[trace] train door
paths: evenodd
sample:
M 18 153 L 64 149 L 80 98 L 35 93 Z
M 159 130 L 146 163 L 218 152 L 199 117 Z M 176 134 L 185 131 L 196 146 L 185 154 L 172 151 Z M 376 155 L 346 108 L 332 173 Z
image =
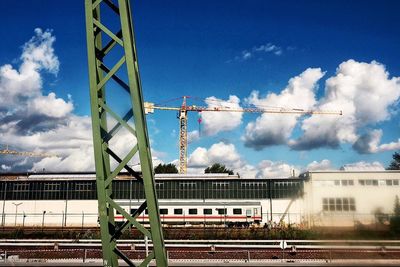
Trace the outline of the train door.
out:
M 252 210 L 250 209 L 246 209 L 246 216 L 247 218 L 251 218 L 252 216 Z
M 254 220 L 254 222 L 258 224 L 259 223 L 260 223 L 259 208 L 253 208 Z

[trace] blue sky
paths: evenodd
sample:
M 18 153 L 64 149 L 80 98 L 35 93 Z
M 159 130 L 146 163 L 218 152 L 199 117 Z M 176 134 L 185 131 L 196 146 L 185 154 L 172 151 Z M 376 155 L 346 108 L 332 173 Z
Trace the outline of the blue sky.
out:
M 398 110 L 399 83 L 394 77 L 400 77 L 400 38 L 399 1 L 256 1 L 132 1 L 133 6 L 135 30 L 143 89 L 145 100 L 156 103 L 186 95 L 194 96 L 205 99 L 212 96 L 225 101 L 232 94 L 239 99 L 242 107 L 253 91 L 259 91 L 258 101 L 271 104 L 268 93 L 280 94 L 288 85 L 290 79 L 299 76 L 309 68 L 320 68 L 320 72 L 315 74 L 318 78 L 311 78 L 315 94 L 315 107 L 323 107 L 327 79 L 337 76 L 339 65 L 344 62 L 350 68 L 367 73 L 362 77 L 354 77 L 356 83 L 361 84 L 352 99 L 357 102 L 367 81 L 366 76 L 374 75 L 373 61 L 378 62 L 378 68 L 389 73 L 388 77 L 377 77 L 377 85 L 370 93 L 381 99 L 386 93 L 381 78 L 394 86 L 386 92 L 394 97 L 383 102 L 388 115 L 378 118 L 371 112 L 366 120 L 361 114 L 365 107 L 360 104 L 352 121 L 333 129 L 344 130 L 350 126 L 356 127 L 352 133 L 340 134 L 321 146 L 310 145 L 310 141 L 300 150 L 289 144 L 290 140 L 298 140 L 304 135 L 302 119 L 298 119 L 289 136 L 284 142 L 274 142 L 272 130 L 266 130 L 265 134 L 273 139 L 246 141 L 246 137 L 253 136 L 248 127 L 249 123 L 255 122 L 259 115 L 245 113 L 238 124 L 225 131 L 221 130 L 217 134 L 201 133 L 201 137 L 189 145 L 189 155 L 199 147 L 205 149 L 208 159 L 201 158 L 200 154 L 193 155 L 192 162 L 194 168 L 221 158 L 214 153 L 230 151 L 238 156 L 231 160 L 242 162 L 238 166 L 227 160 L 227 165 L 237 169 L 248 167 L 259 173 L 273 171 L 270 167 L 281 168 L 285 163 L 289 168 L 304 169 L 313 161 L 329 160 L 329 167 L 337 168 L 347 163 L 379 161 L 385 167 L 398 147 L 400 128 Z M 51 92 L 67 103 L 69 94 L 73 102 L 73 110 L 66 113 L 82 117 L 89 114 L 89 98 L 83 1 L 63 1 L 36 1 L 0 1 L 0 14 L 2 42 L 0 46 L 0 67 L 10 63 L 17 70 L 21 62 L 23 47 L 34 35 L 34 28 L 49 29 L 56 40 L 50 44 L 60 63 L 56 75 L 44 68 L 37 69 L 42 78 L 41 93 L 44 97 Z M 155 153 L 160 160 L 168 162 L 178 159 L 178 123 L 174 112 L 156 111 L 149 119 L 150 135 Z M 189 131 L 198 130 L 197 114 L 189 114 Z M 43 145 L 19 147 L 15 146 L 19 149 L 35 149 L 46 151 L 50 148 Z M 341 100 L 331 100 L 329 106 L 342 111 Z M 0 133 L 1 143 L 9 142 L 10 133 Z M 19 169 L 8 160 L 2 157 L 6 168 Z M 30 168 L 36 163 L 32 158 L 20 166 Z M 59 160 L 60 164 L 71 155 L 63 154 Z M 265 143 L 256 149 L 252 142 Z M 293 101 L 287 103 L 287 107 L 295 107 Z M 234 151 L 229 150 L 226 145 L 234 145 Z M 220 144 L 213 151 L 209 149 L 216 144 Z M 170 105 L 179 106 L 179 100 Z M 256 138 L 264 133 L 261 129 Z M 268 120 L 266 116 L 260 127 Z M 393 143 L 391 147 L 381 145 Z

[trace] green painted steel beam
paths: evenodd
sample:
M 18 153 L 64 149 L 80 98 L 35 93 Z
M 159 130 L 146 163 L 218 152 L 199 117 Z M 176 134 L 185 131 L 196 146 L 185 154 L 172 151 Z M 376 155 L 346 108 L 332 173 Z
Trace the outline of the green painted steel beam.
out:
M 116 240 L 128 226 L 133 226 L 152 240 L 153 250 L 143 261 L 139 266 L 145 266 L 155 259 L 157 266 L 167 266 L 167 260 L 156 193 L 151 154 L 143 104 L 143 100 L 131 13 L 129 0 L 120 0 L 116 3 L 110 0 L 85 0 L 86 26 L 92 122 L 93 142 L 95 160 L 99 218 L 103 255 L 103 266 L 118 266 L 118 259 L 122 259 L 130 266 L 134 266 L 130 259 L 116 247 Z M 112 190 L 112 181 L 122 169 L 126 169 L 132 176 L 143 183 L 146 200 L 135 213 L 130 214 L 113 199 Z M 128 92 L 131 107 L 120 117 L 118 110 L 113 110 L 106 100 L 106 87 L 111 79 L 116 82 L 120 90 Z M 118 132 L 123 129 L 133 136 L 137 143 L 127 144 L 129 153 L 125 155 L 119 155 L 119 151 L 113 149 L 109 141 L 118 138 Z M 102 12 L 103 8 L 112 10 L 111 14 L 117 17 L 120 23 L 120 30 L 114 33 L 111 27 L 107 27 L 109 12 Z M 136 154 L 140 161 L 142 177 L 127 165 Z M 150 228 L 149 229 L 136 220 L 137 216 L 147 208 L 148 212 Z M 119 61 L 110 67 L 107 59 L 115 48 L 119 54 Z M 118 228 L 114 222 L 115 210 L 124 217 L 124 223 Z M 114 92 L 107 92 L 107 100 L 114 103 L 120 96 Z M 108 126 L 112 121 L 116 124 L 108 132 Z M 103 44 L 102 36 L 111 40 Z M 118 163 L 111 165 L 110 157 Z M 116 74 L 124 70 L 126 75 Z M 122 51 L 115 47 L 123 47 Z M 114 85 L 112 91 L 116 90 Z M 132 119 L 133 125 L 129 123 Z

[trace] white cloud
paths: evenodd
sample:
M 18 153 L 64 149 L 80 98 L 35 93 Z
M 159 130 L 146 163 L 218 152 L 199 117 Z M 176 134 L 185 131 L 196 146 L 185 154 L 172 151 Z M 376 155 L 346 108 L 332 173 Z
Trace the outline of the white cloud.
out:
M 396 104 L 400 96 L 400 77 L 394 77 L 390 78 L 385 66 L 375 61 L 369 63 L 357 62 L 353 60 L 349 60 L 340 64 L 335 75 L 326 81 L 325 96 L 318 104 L 318 108 L 324 110 L 343 110 L 343 116 L 330 116 L 314 115 L 304 120 L 302 127 L 304 134 L 301 138 L 290 142 L 292 148 L 298 150 L 306 150 L 321 147 L 326 147 L 337 148 L 342 143 L 348 143 L 352 144 L 358 141 L 358 131 L 363 127 L 381 122 L 390 119 L 391 115 L 390 109 Z M 375 136 L 372 140 L 377 140 Z
M 53 43 L 54 43 L 56 39 L 50 30 L 43 31 L 41 28 L 37 28 L 34 30 L 36 35 L 29 40 L 24 46 L 23 51 L 21 58 L 25 63 L 30 62 L 28 63 L 36 64 L 36 68 L 39 69 L 43 68 L 54 74 L 57 74 L 59 70 L 59 65 L 58 57 L 54 53 Z
M 263 160 L 256 166 L 249 164 L 242 158 L 234 145 L 221 142 L 214 144 L 208 149 L 201 147 L 196 148 L 189 157 L 188 164 L 188 173 L 197 174 L 204 173 L 205 168 L 215 163 L 219 163 L 225 165 L 228 169 L 232 169 L 234 173 L 239 173 L 240 177 L 245 178 L 269 178 L 290 177 L 295 169 L 296 174 L 299 174 L 299 168 L 282 162 L 275 162 L 268 160 Z
M 262 45 L 258 47 L 253 48 L 253 51 L 260 52 L 272 53 L 276 55 L 281 55 L 283 51 L 282 52 L 282 48 L 278 46 L 271 43 L 266 43 L 268 44 Z
M 400 149 L 400 140 L 399 138 L 397 142 L 392 142 L 385 144 L 380 144 L 381 139 L 384 132 L 380 129 L 374 129 L 376 130 L 369 131 L 359 137 L 355 143 L 353 144 L 353 148 L 358 152 L 362 154 L 374 153 Z
M 92 150 L 90 118 L 72 115 L 73 105 L 71 98 L 67 101 L 61 98 L 57 98 L 55 93 L 51 92 L 47 95 L 42 94 L 42 71 L 46 71 L 57 75 L 59 68 L 59 62 L 53 47 L 55 39 L 50 30 L 35 29 L 35 36 L 23 45 L 23 50 L 20 58 L 21 62 L 18 69 L 14 69 L 9 63 L 0 67 L 0 124 L 0 142 L 14 147 L 21 151 L 45 152 L 58 155 L 58 157 L 44 158 L 2 157 L 4 164 L 16 171 L 20 170 L 38 169 L 79 171 L 93 169 L 93 159 Z
M 39 96 L 35 98 L 30 102 L 28 104 L 28 109 L 30 113 L 34 113 L 41 114 L 56 118 L 60 118 L 64 117 L 68 114 L 73 110 L 73 105 L 72 100 L 67 102 L 60 98 L 56 98 L 56 94 L 52 92 L 45 96 Z
M 208 111 L 210 112 L 201 112 L 202 122 L 202 132 L 206 135 L 214 135 L 220 132 L 225 131 L 229 131 L 236 128 L 241 124 L 242 120 L 243 112 Z M 206 98 L 205 102 L 209 108 L 228 108 L 240 110 L 242 109 L 239 104 L 241 99 L 234 95 L 230 95 L 228 100 L 219 99 L 213 96 Z
M 311 109 L 316 103 L 315 96 L 315 92 L 317 88 L 317 82 L 323 77 L 324 73 L 318 68 L 309 68 L 300 75 L 290 79 L 288 85 L 280 94 L 270 93 L 265 97 L 261 98 L 258 91 L 253 91 L 250 96 L 246 101 L 250 104 L 254 105 L 259 108 L 265 108 L 278 107 L 290 108 L 298 108 L 306 110 Z M 274 114 L 264 113 L 257 118 L 255 122 L 250 122 L 246 127 L 245 135 L 242 138 L 246 146 L 259 150 L 267 146 L 281 144 L 285 144 L 291 135 L 300 115 L 290 114 Z
M 240 55 L 239 57 L 239 55 L 234 58 L 235 61 L 242 62 L 248 60 L 252 58 L 260 58 L 265 54 L 272 54 L 278 56 L 282 55 L 283 53 L 283 49 L 279 46 L 271 43 L 267 43 L 262 45 L 253 47 L 254 48 L 243 50 Z M 227 61 L 232 63 L 232 60 Z
M 199 131 L 195 130 L 193 131 L 191 131 L 187 133 L 187 143 L 189 144 L 194 142 L 200 139 L 200 136 Z
M 323 159 L 322 161 L 318 162 L 319 161 L 314 161 L 308 164 L 306 168 L 306 171 L 312 171 L 331 170 L 333 169 L 331 161 L 327 159 Z
M 3 164 L 1 166 L 1 170 L 4 171 L 8 171 L 12 168 L 10 166 Z
M 228 144 L 221 142 L 214 144 L 208 149 L 201 147 L 196 148 L 189 157 L 188 162 L 188 167 L 206 167 L 211 165 L 215 163 L 220 163 L 225 165 L 229 168 L 237 168 L 244 164 L 243 163 L 238 152 L 233 144 Z
M 0 100 L 0 143 L 8 144 L 20 151 L 44 152 L 58 156 L 42 158 L 23 158 L 2 156 L 3 165 L 10 168 L 14 171 L 40 171 L 44 169 L 48 171 L 94 171 L 94 155 L 92 141 L 91 119 L 87 116 L 77 116 L 72 113 L 74 106 L 70 95 L 67 101 L 61 98 L 57 98 L 55 93 L 51 92 L 47 95 L 43 95 L 42 80 L 42 71 L 58 74 L 59 63 L 54 51 L 53 45 L 55 38 L 50 30 L 44 31 L 35 28 L 35 36 L 24 45 L 20 65 L 18 71 L 8 64 L 0 66 L 0 92 L 2 96 Z M 135 137 L 123 128 L 109 142 L 110 148 L 122 158 L 132 149 L 136 142 Z M 158 158 L 163 154 L 156 152 L 152 160 L 157 163 L 162 161 Z M 133 165 L 139 162 L 137 153 L 129 163 Z M 109 115 L 108 122 L 110 128 L 115 125 L 115 121 Z M 154 123 L 150 122 L 151 126 L 156 130 Z M 112 165 L 116 165 L 115 161 L 111 159 Z
M 295 175 L 299 174 L 300 170 L 296 167 L 283 162 L 275 162 L 268 160 L 263 160 L 257 165 L 258 173 L 256 174 L 256 178 L 287 178 L 292 176 L 294 170 Z
M 384 166 L 379 162 L 377 161 L 371 162 L 359 161 L 361 162 L 357 162 L 344 165 L 341 169 L 350 171 L 353 170 L 385 170 Z

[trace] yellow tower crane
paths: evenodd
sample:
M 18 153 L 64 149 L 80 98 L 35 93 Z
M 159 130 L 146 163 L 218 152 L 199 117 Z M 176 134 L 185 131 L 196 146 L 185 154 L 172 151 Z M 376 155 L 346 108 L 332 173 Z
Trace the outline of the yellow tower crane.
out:
M 342 111 L 314 110 L 308 110 L 292 108 L 287 108 L 289 109 L 279 107 L 273 108 L 232 108 L 220 106 L 212 107 L 208 107 L 192 105 L 187 105 L 186 102 L 188 96 L 183 96 L 183 102 L 181 107 L 177 107 L 157 106 L 153 103 L 148 102 L 144 102 L 145 114 L 154 113 L 154 109 L 161 110 L 169 110 L 178 111 L 180 124 L 179 141 L 179 173 L 184 174 L 187 172 L 187 111 L 206 112 L 234 112 L 257 113 L 287 114 L 291 114 L 312 115 L 316 114 L 325 115 L 342 115 Z
M 0 149 L 0 154 L 13 155 L 23 156 L 32 157 L 53 157 L 58 155 L 44 153 L 34 152 L 21 151 L 11 150 L 7 147 L 9 146 L 7 144 L 5 149 Z

